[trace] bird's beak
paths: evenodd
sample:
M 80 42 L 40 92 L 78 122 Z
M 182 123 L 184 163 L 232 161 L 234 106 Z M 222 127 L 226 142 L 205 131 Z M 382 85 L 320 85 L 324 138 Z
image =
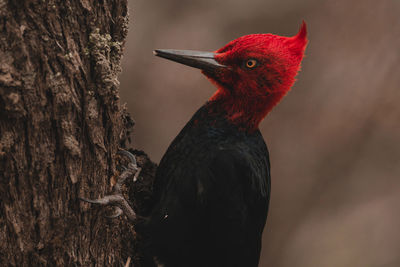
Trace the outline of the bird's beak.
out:
M 164 58 L 186 65 L 203 70 L 208 71 L 214 71 L 221 68 L 226 68 L 226 66 L 219 63 L 215 60 L 216 53 L 199 51 L 183 50 L 162 49 L 158 49 L 153 51 L 154 55 Z

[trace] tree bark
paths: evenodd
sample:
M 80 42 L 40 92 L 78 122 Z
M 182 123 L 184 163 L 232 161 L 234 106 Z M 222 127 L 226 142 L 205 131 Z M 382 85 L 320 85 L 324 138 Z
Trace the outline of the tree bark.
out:
M 127 31 L 128 13 L 126 0 L 0 0 L 0 192 L 1 196 L 0 213 L 0 266 L 102 266 L 106 265 L 121 266 L 129 259 L 136 266 L 140 266 L 140 248 L 132 225 L 124 216 L 111 220 L 104 218 L 102 210 L 79 201 L 78 197 L 98 198 L 110 192 L 116 176 L 115 154 L 128 140 L 133 121 L 119 102 L 117 74 L 121 71 L 120 61 Z M 142 168 L 141 182 L 130 187 L 129 194 L 138 210 L 145 211 L 155 167 L 144 154 L 138 153 L 138 161 Z

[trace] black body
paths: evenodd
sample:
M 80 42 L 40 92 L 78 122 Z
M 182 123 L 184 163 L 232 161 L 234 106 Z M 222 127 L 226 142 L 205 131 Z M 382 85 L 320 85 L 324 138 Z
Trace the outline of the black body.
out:
M 270 167 L 267 147 L 259 130 L 249 133 L 228 121 L 218 102 L 207 102 L 191 119 L 171 144 L 159 165 L 154 186 L 155 204 L 151 216 L 144 226 L 149 239 L 149 245 L 153 255 L 166 267 L 258 267 L 261 244 L 261 239 L 267 216 L 270 193 Z

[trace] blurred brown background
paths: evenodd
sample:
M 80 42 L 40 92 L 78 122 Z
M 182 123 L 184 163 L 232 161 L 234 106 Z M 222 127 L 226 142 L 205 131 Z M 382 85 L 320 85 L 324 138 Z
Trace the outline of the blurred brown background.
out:
M 159 161 L 169 144 L 195 111 L 211 96 L 215 89 L 199 71 L 152 56 L 152 50 L 156 48 L 170 48 L 214 51 L 229 41 L 243 35 L 253 33 L 272 33 L 289 36 L 296 33 L 303 18 L 307 21 L 310 41 L 298 80 L 290 93 L 267 117 L 261 124 L 261 130 L 269 146 L 272 166 L 272 190 L 271 207 L 264 237 L 261 266 L 386 266 L 400 266 L 400 44 L 400 0 L 365 1 L 269 0 L 193 0 L 189 1 L 177 0 L 154 1 L 150 0 L 130 0 L 131 25 L 123 63 L 123 72 L 121 76 L 121 96 L 135 120 L 134 145 L 150 154 L 153 161 Z

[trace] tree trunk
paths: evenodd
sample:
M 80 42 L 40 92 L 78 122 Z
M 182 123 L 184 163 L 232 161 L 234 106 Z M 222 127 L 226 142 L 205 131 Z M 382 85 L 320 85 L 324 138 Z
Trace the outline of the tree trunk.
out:
M 120 62 L 128 25 L 127 0 L 122 0 L 0 0 L 0 192 L 1 196 L 0 213 L 0 266 L 95 266 L 110 265 L 121 266 L 129 259 L 139 267 L 140 253 L 133 227 L 124 216 L 114 220 L 105 219 L 101 210 L 79 201 L 78 197 L 98 198 L 111 191 L 116 171 L 115 155 L 118 149 L 125 146 L 133 122 L 119 102 L 117 75 L 120 71 Z M 135 203 L 138 210 L 145 210 L 144 202 L 149 196 L 154 166 L 144 154 L 138 154 L 138 162 L 144 167 L 141 176 L 148 179 L 131 190 L 141 200 Z

